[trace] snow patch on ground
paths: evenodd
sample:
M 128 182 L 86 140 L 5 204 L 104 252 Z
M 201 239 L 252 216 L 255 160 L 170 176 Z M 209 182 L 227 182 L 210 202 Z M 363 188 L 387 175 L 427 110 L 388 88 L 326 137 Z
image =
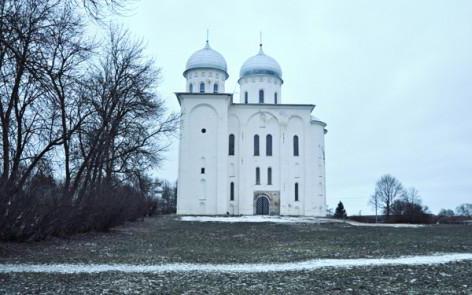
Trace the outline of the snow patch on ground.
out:
M 156 265 L 114 264 L 0 264 L 0 273 L 60 273 L 65 274 L 88 273 L 116 272 L 127 273 L 154 273 L 187 272 L 222 273 L 246 273 L 307 271 L 325 268 L 341 268 L 364 267 L 392 265 L 426 265 L 441 264 L 459 261 L 472 260 L 472 253 L 452 253 L 448 254 L 439 254 L 424 256 L 407 256 L 396 258 L 380 258 L 374 259 L 370 258 L 354 259 L 317 259 L 300 262 L 286 263 L 265 263 L 243 264 L 206 264 L 184 263 L 172 263 Z
M 412 224 L 392 223 L 364 223 L 355 221 L 347 220 L 346 221 L 342 220 L 331 219 L 321 218 L 324 222 L 329 222 L 326 220 L 330 220 L 332 222 L 337 222 L 346 223 L 353 226 L 375 227 L 384 227 L 405 228 L 414 228 L 423 227 L 426 225 L 420 224 Z
M 323 223 L 345 223 L 354 226 L 366 226 L 385 227 L 408 228 L 422 227 L 425 225 L 413 224 L 394 224 L 372 223 L 364 223 L 347 220 L 341 220 L 326 218 L 310 217 L 270 216 L 255 215 L 251 216 L 183 216 L 179 219 L 183 221 L 200 222 L 211 222 L 234 223 L 259 223 L 263 222 L 278 223 L 314 223 L 318 224 Z
M 263 222 L 280 223 L 319 223 L 323 222 L 319 219 L 314 217 L 300 217 L 278 216 L 272 216 L 255 215 L 251 216 L 195 216 L 183 216 L 179 219 L 183 221 L 202 222 L 212 222 L 235 223 L 259 223 Z

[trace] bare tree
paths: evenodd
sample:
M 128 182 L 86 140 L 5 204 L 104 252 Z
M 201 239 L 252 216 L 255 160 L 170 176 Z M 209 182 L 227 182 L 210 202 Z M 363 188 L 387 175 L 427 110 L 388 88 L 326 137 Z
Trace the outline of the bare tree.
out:
M 176 187 L 168 181 L 164 180 L 165 181 L 162 181 L 160 185 L 162 190 L 161 197 L 159 201 L 160 209 L 163 214 L 175 213 L 176 211 Z
M 103 230 L 128 220 L 135 220 L 150 213 L 150 186 L 145 169 L 159 163 L 168 144 L 166 137 L 175 133 L 179 118 L 177 114 L 168 114 L 163 101 L 156 94 L 159 71 L 152 60 L 144 56 L 142 44 L 131 39 L 125 30 L 110 28 L 108 41 L 97 51 L 85 38 L 85 25 L 81 19 L 80 7 L 88 9 L 95 18 L 104 8 L 127 2 L 123 0 L 0 0 L 0 239 L 41 239 L 52 234 L 61 234 L 94 229 Z
M 410 187 L 409 189 L 403 191 L 403 194 L 392 203 L 391 208 L 392 215 L 395 215 L 395 220 L 398 222 L 405 222 L 416 223 L 429 222 L 430 217 L 428 215 L 429 210 L 427 206 L 422 206 L 422 201 L 418 190 L 414 187 Z
M 126 2 L 130 2 L 133 0 L 68 0 L 77 4 L 82 4 L 82 7 L 87 11 L 90 16 L 96 20 L 101 21 L 107 14 L 107 12 L 119 13 L 123 13 L 126 9 Z
M 411 187 L 404 191 L 404 192 L 403 196 L 402 196 L 405 201 L 411 204 L 416 204 L 421 205 L 421 198 L 417 189 L 413 187 Z
M 46 47 L 51 41 L 51 36 L 57 29 L 55 21 L 57 11 L 62 8 L 59 1 L 2 1 L 2 9 L 1 24 L 3 33 L 0 37 L 0 44 L 2 55 L 0 66 L 1 83 L 0 92 L 0 117 L 2 133 L 2 167 L 1 186 L 10 196 L 21 187 L 42 159 L 57 146 L 62 144 L 63 138 L 57 134 L 57 123 L 56 110 L 52 107 L 45 97 L 46 90 L 43 86 L 44 74 L 44 67 L 49 61 L 46 57 Z
M 463 204 L 462 204 L 456 208 L 456 215 L 463 216 L 465 216 L 472 217 L 472 204 L 470 203 L 465 203 Z
M 179 117 L 175 114 L 166 115 L 166 110 L 163 101 L 156 96 L 155 88 L 159 73 L 152 60 L 146 60 L 143 54 L 143 48 L 140 42 L 132 41 L 125 30 L 110 27 L 109 32 L 109 40 L 104 53 L 104 57 L 93 68 L 82 92 L 86 106 L 93 114 L 77 135 L 76 154 L 81 155 L 81 161 L 76 170 L 73 188 L 81 187 L 83 192 L 91 185 L 99 185 L 103 183 L 111 185 L 112 180 L 120 180 L 124 181 L 131 175 L 159 162 L 161 153 L 168 147 L 163 140 L 156 140 L 173 133 L 176 129 Z
M 68 192 L 71 179 L 71 149 L 70 145 L 73 134 L 69 132 L 73 127 L 80 128 L 85 118 L 91 114 L 90 112 L 83 112 L 80 107 L 80 83 L 84 76 L 84 65 L 91 53 L 93 46 L 90 42 L 85 41 L 84 32 L 84 25 L 81 20 L 70 6 L 64 6 L 64 8 L 54 20 L 56 29 L 51 34 L 51 39 L 45 49 L 46 54 L 45 59 L 45 79 L 43 83 L 54 109 L 56 109 L 60 120 L 60 131 L 62 135 L 62 140 L 64 163 L 64 193 Z
M 378 220 L 378 210 L 380 209 L 380 205 L 381 201 L 380 198 L 380 194 L 378 194 L 374 193 L 371 197 L 369 201 L 369 204 L 374 208 L 375 212 L 375 221 L 377 224 Z
M 377 181 L 375 190 L 374 194 L 371 198 L 371 202 L 377 202 L 384 211 L 387 220 L 389 219 L 391 212 L 391 206 L 394 201 L 398 198 L 404 195 L 404 190 L 402 184 L 394 177 L 388 174 L 383 176 Z
M 0 121 L 1 131 L 0 206 L 0 227 L 6 236 L 20 237 L 29 236 L 42 236 L 50 233 L 52 227 L 48 226 L 38 229 L 44 218 L 55 215 L 57 201 L 45 206 L 56 194 L 57 184 L 53 178 L 56 166 L 61 161 L 54 157 L 56 150 L 68 140 L 81 124 L 80 118 L 69 121 L 66 130 L 61 122 L 61 108 L 52 97 L 51 93 L 57 93 L 60 88 L 64 98 L 71 96 L 65 90 L 70 88 L 61 77 L 72 76 L 76 63 L 59 62 L 59 60 L 70 60 L 65 56 L 70 52 L 75 52 L 80 38 L 78 31 L 83 25 L 78 21 L 71 7 L 58 0 L 6 0 L 0 2 Z M 58 220 L 54 218 L 46 224 L 59 224 Z M 67 118 L 74 118 L 74 114 L 69 113 Z M 38 188 L 42 184 L 48 191 Z M 66 47 L 72 50 L 61 50 Z

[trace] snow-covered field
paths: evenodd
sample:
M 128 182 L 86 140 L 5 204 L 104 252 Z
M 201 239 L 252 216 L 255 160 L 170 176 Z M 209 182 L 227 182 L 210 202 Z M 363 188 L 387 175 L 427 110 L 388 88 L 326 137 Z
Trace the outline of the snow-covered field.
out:
M 354 221 L 346 220 L 340 220 L 327 218 L 307 217 L 274 216 L 252 215 L 254 216 L 183 216 L 179 219 L 183 221 L 200 222 L 212 222 L 235 223 L 259 223 L 263 222 L 280 223 L 288 224 L 289 223 L 314 223 L 318 224 L 323 223 L 329 223 L 333 222 L 340 223 L 345 223 L 354 226 L 384 227 L 407 228 L 412 228 L 421 227 L 425 225 L 411 224 L 394 224 L 372 223 L 363 223 Z
M 317 259 L 300 262 L 282 263 L 264 263 L 242 264 L 207 264 L 185 263 L 174 263 L 155 265 L 115 264 L 6 264 L 0 265 L 0 273 L 61 273 L 66 274 L 89 273 L 114 272 L 135 273 L 156 273 L 179 272 L 199 272 L 222 273 L 247 273 L 280 272 L 307 271 L 325 268 L 344 268 L 393 265 L 430 265 L 441 264 L 460 261 L 472 260 L 472 253 L 454 253 L 450 254 L 441 254 L 422 256 L 408 256 L 396 258 L 386 258 L 340 259 Z

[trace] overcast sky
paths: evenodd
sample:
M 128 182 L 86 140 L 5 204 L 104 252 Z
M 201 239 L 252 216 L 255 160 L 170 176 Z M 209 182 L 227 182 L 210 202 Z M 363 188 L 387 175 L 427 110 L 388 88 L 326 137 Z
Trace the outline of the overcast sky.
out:
M 171 110 L 178 111 L 179 107 L 173 92 L 185 90 L 185 81 L 182 75 L 187 58 L 195 51 L 204 46 L 207 27 L 210 31 L 210 44 L 226 58 L 230 76 L 226 85 L 227 92 L 238 92 L 237 81 L 240 67 L 247 58 L 257 53 L 259 40 L 259 30 L 263 32 L 264 52 L 279 61 L 283 71 L 283 103 L 316 104 L 313 114 L 329 124 L 326 139 L 327 198 L 329 207 L 334 207 L 339 200 L 343 201 L 349 214 L 367 213 L 371 210 L 367 203 L 378 178 L 387 172 L 396 177 L 407 187 L 415 186 L 419 191 L 424 203 L 436 212 L 441 208 L 454 208 L 461 203 L 472 202 L 472 1 L 410 1 L 349 1 L 260 1 L 248 0 L 228 1 L 136 0 L 127 15 L 117 19 L 146 42 L 148 55 L 154 58 L 163 73 L 159 91 Z M 175 142 L 156 175 L 171 180 L 177 179 L 177 142 Z

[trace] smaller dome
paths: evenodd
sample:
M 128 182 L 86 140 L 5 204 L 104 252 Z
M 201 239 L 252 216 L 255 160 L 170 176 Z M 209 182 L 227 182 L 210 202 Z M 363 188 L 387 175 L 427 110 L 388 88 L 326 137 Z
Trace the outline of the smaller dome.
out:
M 274 75 L 278 77 L 278 78 L 282 80 L 282 71 L 280 66 L 277 61 L 273 58 L 269 56 L 264 53 L 261 46 L 258 54 L 247 59 L 241 68 L 240 73 L 240 78 L 248 75 L 257 74 L 265 74 Z
M 210 47 L 207 40 L 205 47 L 197 51 L 191 55 L 187 62 L 184 73 L 184 77 L 188 71 L 194 69 L 208 68 L 209 69 L 217 69 L 225 72 L 226 78 L 228 77 L 227 70 L 227 65 L 226 61 L 222 55 L 218 52 Z

